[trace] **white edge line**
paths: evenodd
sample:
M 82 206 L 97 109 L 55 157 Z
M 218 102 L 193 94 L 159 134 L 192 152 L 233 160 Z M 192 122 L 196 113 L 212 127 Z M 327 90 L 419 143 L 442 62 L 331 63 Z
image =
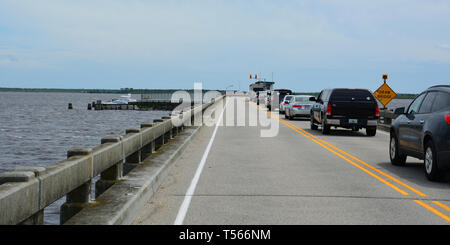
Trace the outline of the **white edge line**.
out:
M 217 131 L 221 121 L 223 117 L 224 112 L 228 104 L 228 100 L 225 106 L 222 111 L 220 116 L 217 122 L 213 133 L 205 151 L 190 185 L 185 195 L 185 197 L 182 204 L 181 205 L 176 218 L 174 225 L 182 225 L 188 209 L 197 184 L 204 166 L 215 137 Z
M 390 136 L 390 133 L 380 130 L 377 130 L 379 134 L 380 133 L 388 136 Z

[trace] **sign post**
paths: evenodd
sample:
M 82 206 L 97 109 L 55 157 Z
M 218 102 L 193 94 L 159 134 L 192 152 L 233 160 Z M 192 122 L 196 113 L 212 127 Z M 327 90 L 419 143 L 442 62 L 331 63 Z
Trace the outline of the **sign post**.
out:
M 384 107 L 383 109 L 386 109 L 386 105 L 390 103 L 397 95 L 390 87 L 386 82 L 387 78 L 388 80 L 388 76 L 387 74 L 383 74 L 382 79 L 383 77 L 384 82 L 374 93 L 374 95 L 380 102 Z

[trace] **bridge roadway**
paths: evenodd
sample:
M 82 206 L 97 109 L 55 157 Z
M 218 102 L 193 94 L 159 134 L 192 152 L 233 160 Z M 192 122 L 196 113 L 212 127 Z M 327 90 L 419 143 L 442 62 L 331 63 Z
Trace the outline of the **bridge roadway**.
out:
M 367 137 L 364 131 L 336 130 L 327 136 L 309 129 L 309 121 L 299 119 L 288 121 L 279 116 L 279 132 L 276 137 L 266 138 L 259 137 L 262 126 L 219 126 L 214 134 L 216 127 L 207 126 L 203 127 L 162 184 L 160 188 L 140 213 L 134 224 L 184 224 L 188 225 L 211 224 L 411 224 L 450 224 L 450 181 L 437 183 L 428 181 L 423 174 L 422 163 L 409 157 L 406 167 L 398 167 L 390 165 L 388 152 L 389 134 L 379 130 L 375 137 Z M 267 116 L 267 112 L 263 108 L 258 109 L 259 116 Z M 224 117 L 233 105 L 226 102 Z M 245 99 L 228 97 L 227 101 Z M 249 101 L 246 108 L 256 105 Z M 236 113 L 246 113 L 241 108 Z M 217 105 L 218 114 L 223 110 Z M 203 159 L 204 167 L 200 168 Z M 198 182 L 195 181 L 197 172 Z M 208 152 L 209 142 L 211 146 Z

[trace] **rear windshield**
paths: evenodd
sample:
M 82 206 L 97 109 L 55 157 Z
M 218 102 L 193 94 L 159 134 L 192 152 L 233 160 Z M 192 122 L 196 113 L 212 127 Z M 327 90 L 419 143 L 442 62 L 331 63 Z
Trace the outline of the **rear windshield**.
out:
M 367 90 L 359 89 L 337 89 L 332 92 L 332 94 L 329 100 L 340 101 L 374 101 L 374 97 L 373 97 L 372 93 Z
M 295 97 L 295 102 L 309 102 L 309 97 Z

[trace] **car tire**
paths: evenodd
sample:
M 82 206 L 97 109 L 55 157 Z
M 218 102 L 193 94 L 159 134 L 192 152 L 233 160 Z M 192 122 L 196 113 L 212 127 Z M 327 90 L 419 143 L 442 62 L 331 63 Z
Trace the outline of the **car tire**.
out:
M 373 127 L 368 128 L 370 127 L 366 128 L 366 132 L 367 136 L 376 136 L 376 134 L 377 128 L 375 127 L 371 128 Z
M 399 151 L 398 142 L 398 140 L 396 136 L 395 135 L 391 135 L 389 152 L 390 154 L 390 160 L 392 165 L 400 166 L 404 166 L 406 163 L 407 155 Z
M 433 141 L 429 140 L 426 144 L 425 146 L 424 155 L 424 169 L 426 177 L 431 181 L 435 181 L 439 180 L 440 174 L 440 172 L 437 165 L 438 160 L 435 147 Z
M 315 123 L 314 117 L 311 115 L 311 130 L 318 130 L 318 127 Z
M 327 135 L 330 134 L 331 126 L 326 124 L 326 119 L 323 119 L 322 122 L 322 133 L 323 135 Z

